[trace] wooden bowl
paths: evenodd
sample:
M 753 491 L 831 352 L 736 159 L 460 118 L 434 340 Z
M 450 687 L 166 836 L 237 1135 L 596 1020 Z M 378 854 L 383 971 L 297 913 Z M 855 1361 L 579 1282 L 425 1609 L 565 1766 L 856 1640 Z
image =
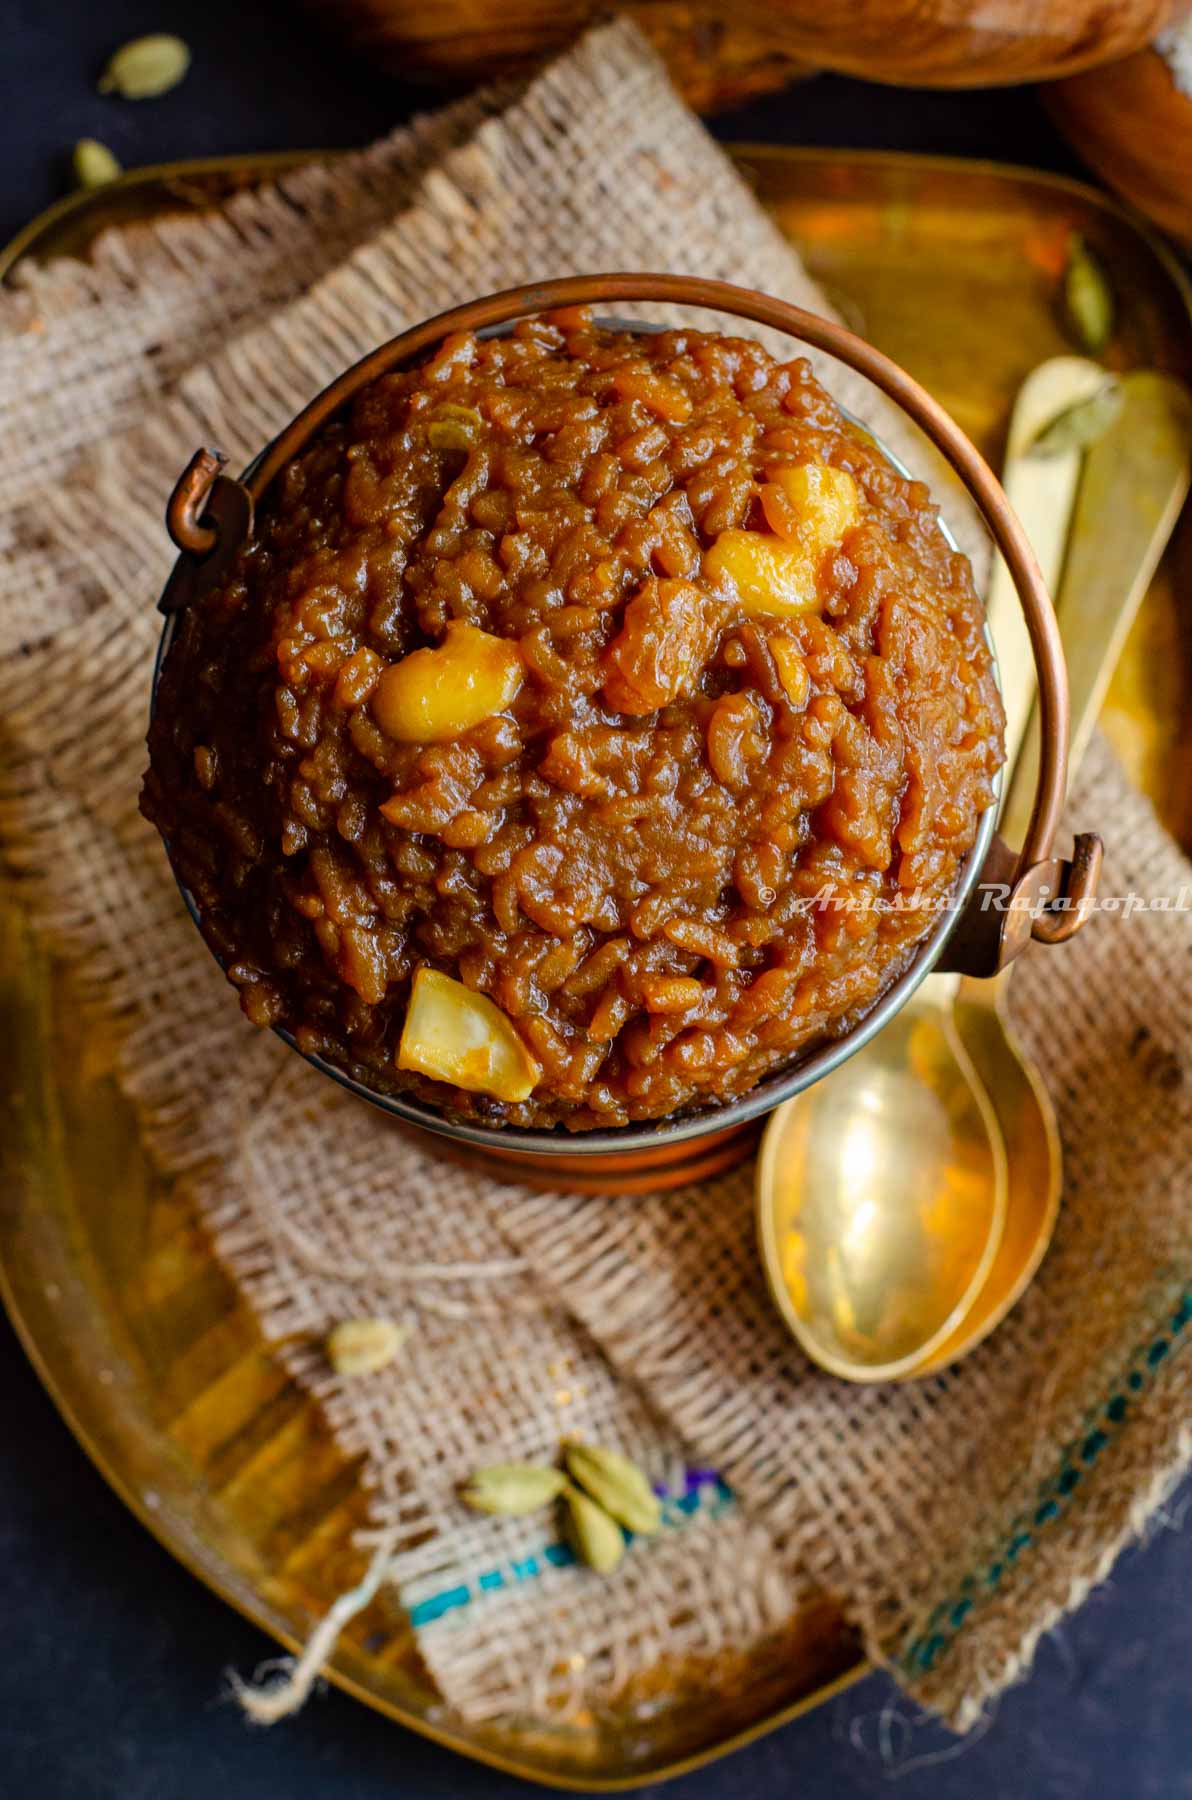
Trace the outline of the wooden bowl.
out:
M 1185 243 L 1192 244 L 1192 99 L 1177 88 L 1169 65 L 1157 51 L 1150 47 L 1118 63 L 1081 74 L 1044 88 L 1044 99 L 1057 124 L 1084 160 L 1114 189 L 1158 225 Z
M 710 110 L 777 87 L 811 68 L 828 68 L 887 83 L 943 87 L 1006 84 L 1059 78 L 1129 54 L 1150 42 L 1169 22 L 1189 9 L 1190 0 L 994 0 L 966 7 L 953 0 L 854 0 L 846 7 L 810 0 L 627 0 L 625 6 L 660 51 L 680 91 L 698 110 Z M 446 0 L 433 7 L 417 0 L 306 0 L 333 34 L 405 77 L 450 84 L 473 81 L 525 67 L 544 54 L 563 47 L 606 9 L 605 0 Z

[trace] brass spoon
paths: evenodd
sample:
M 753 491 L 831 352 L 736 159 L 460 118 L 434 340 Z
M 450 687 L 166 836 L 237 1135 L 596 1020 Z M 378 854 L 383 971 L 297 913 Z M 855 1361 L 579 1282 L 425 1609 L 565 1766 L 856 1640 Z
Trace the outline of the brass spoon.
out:
M 1072 710 L 1068 769 L 1079 768 L 1120 652 L 1184 502 L 1192 468 L 1192 399 L 1179 381 L 1154 371 L 1139 371 L 1124 378 L 1122 410 L 1114 424 L 1086 454 L 1056 607 L 1068 667 Z M 1042 1261 L 1054 1229 L 1060 1198 L 1060 1154 L 1051 1105 L 1036 1069 L 1023 1052 L 1007 1013 L 1012 965 L 992 980 L 960 982 L 955 1014 L 957 1029 L 998 1110 L 1008 1155 L 1008 1206 L 1002 1241 L 978 1297 L 952 1333 L 914 1368 L 914 1375 L 931 1373 L 970 1351 L 996 1327 L 1024 1293 Z M 1037 758 L 1037 720 L 1031 718 L 1001 821 L 1010 842 L 1018 841 L 1031 805 L 1031 778 Z M 1020 1081 L 1028 1082 L 1049 1122 L 1050 1156 L 1044 1164 L 1041 1138 L 1030 1129 L 1031 1104 Z
M 758 1228 L 767 1273 L 778 1307 L 810 1356 L 835 1372 L 855 1381 L 896 1379 L 944 1366 L 991 1330 L 1031 1278 L 1051 1233 L 1059 1191 L 1060 1159 L 1054 1117 L 1041 1082 L 996 1009 L 969 1004 L 984 984 L 965 984 L 965 1007 L 952 1018 L 959 985 L 954 978 L 933 977 L 880 1037 L 809 1092 L 776 1111 L 767 1129 L 758 1170 Z M 1104 380 L 1104 372 L 1079 358 L 1060 358 L 1036 371 L 1018 398 L 1008 446 L 1007 484 L 1053 586 L 1081 466 L 1077 451 L 1025 465 L 1022 453 L 1042 424 Z M 1001 574 L 994 574 L 989 618 L 998 649 L 1007 701 L 1009 756 L 1022 742 L 1033 694 L 1029 652 Z M 1177 427 L 1154 434 L 1168 440 L 1164 505 L 1155 508 L 1153 470 L 1147 498 L 1134 506 L 1115 493 L 1113 527 L 1147 512 L 1160 549 L 1174 516 L 1171 446 L 1182 434 Z M 1121 577 L 1120 560 L 1110 593 L 1119 611 L 1127 592 L 1143 586 Z M 1076 714 L 1086 735 L 1091 697 L 1080 693 Z M 1123 409 L 1138 429 L 1142 389 Z M 1169 515 L 1162 534 L 1153 528 L 1160 511 Z M 1146 489 L 1146 471 L 1134 469 L 1131 475 Z M 1133 564 L 1144 561 L 1134 537 Z M 1181 411 L 1167 396 L 1167 415 Z M 969 1024 L 963 1042 L 955 1027 Z
M 956 1030 L 953 1012 L 959 977 L 930 976 L 883 1033 L 809 1092 L 775 1111 L 763 1138 L 757 1182 L 759 1234 L 771 1289 L 788 1323 L 813 1358 L 845 1378 L 871 1382 L 905 1376 L 950 1340 L 983 1288 L 1003 1236 L 1007 1189 L 1005 1139 L 989 1094 Z M 1079 474 L 1078 451 L 1047 459 L 1034 482 L 1019 475 L 1020 455 L 1044 424 L 1102 384 L 1105 373 L 1082 358 L 1058 358 L 1033 372 L 1017 398 L 1010 429 L 1004 482 L 1033 542 L 1048 587 L 1054 586 Z M 991 580 L 987 611 L 1006 697 L 1006 757 L 1012 760 L 1025 732 L 1034 695 L 1034 660 L 1009 573 L 999 561 Z M 1041 1087 L 1029 1087 L 1027 1122 L 1045 1168 L 1059 1145 Z
M 1013 1286 L 1016 1300 L 1033 1276 L 1053 1229 L 1062 1187 L 1062 1151 L 1054 1109 L 1039 1072 L 1012 1027 L 1004 1009 L 981 1005 L 986 991 L 995 986 L 1005 997 L 1009 971 L 1000 983 L 964 981 L 954 975 L 932 978 L 934 1003 L 945 1010 L 995 1111 L 1006 1157 L 1006 1206 L 1001 1234 L 979 1280 L 947 1326 L 894 1376 L 908 1379 L 943 1367 L 975 1342 L 974 1330 L 989 1331 L 1014 1301 L 1000 1298 Z M 1084 460 L 1078 447 L 1043 459 L 1029 452 L 1042 426 L 1104 385 L 1106 371 L 1088 359 L 1064 355 L 1044 363 L 1025 381 L 1015 403 L 1007 438 L 1003 484 L 1028 533 L 1049 590 L 1055 595 L 1064 563 Z M 1006 714 L 1006 794 L 1017 793 L 1018 807 L 1005 798 L 999 824 L 1009 843 L 1021 842 L 1031 803 L 1026 779 L 1017 779 L 1032 717 L 1036 685 L 1029 638 L 1008 571 L 999 558 L 992 571 L 987 598 L 987 621 L 997 653 Z
M 1007 1158 L 997 1118 L 952 1020 L 952 1009 L 919 990 L 873 1041 L 811 1089 L 776 1110 L 763 1135 L 757 1177 L 759 1238 L 771 1291 L 788 1324 L 813 1359 L 836 1374 L 858 1381 L 891 1380 L 911 1371 L 957 1328 L 984 1285 L 1000 1243 L 1006 1207 Z

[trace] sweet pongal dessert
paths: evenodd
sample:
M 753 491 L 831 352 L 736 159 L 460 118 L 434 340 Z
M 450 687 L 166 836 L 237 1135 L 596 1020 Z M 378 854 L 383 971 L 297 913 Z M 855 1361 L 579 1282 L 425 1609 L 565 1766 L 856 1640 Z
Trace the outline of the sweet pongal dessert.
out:
M 423 365 L 377 378 L 288 465 L 261 503 L 254 535 L 228 578 L 184 613 L 160 683 L 143 798 L 250 1020 L 275 1025 L 382 1093 L 411 1092 L 447 1114 L 494 1124 L 585 1129 L 670 1116 L 740 1095 L 812 1044 L 848 1029 L 902 971 L 953 890 L 1001 761 L 1001 711 L 969 567 L 945 542 L 926 488 L 902 477 L 840 413 L 801 359 L 781 364 L 753 342 L 690 331 L 610 333 L 576 311 L 525 322 L 504 338 L 452 337 Z

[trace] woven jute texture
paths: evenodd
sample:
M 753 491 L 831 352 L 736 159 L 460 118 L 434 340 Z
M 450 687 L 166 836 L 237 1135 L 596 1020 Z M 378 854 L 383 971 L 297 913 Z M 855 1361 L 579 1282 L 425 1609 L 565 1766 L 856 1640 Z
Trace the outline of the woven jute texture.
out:
M 1068 951 L 1032 956 L 1014 984 L 1021 1030 L 1046 1067 L 1066 1138 L 1066 1201 L 1055 1246 L 1025 1303 L 983 1349 L 947 1376 L 900 1388 L 855 1390 L 813 1371 L 777 1324 L 759 1284 L 747 1170 L 686 1193 L 617 1202 L 510 1190 L 450 1165 L 248 1026 L 180 905 L 157 840 L 136 813 L 159 590 L 170 561 L 160 516 L 173 475 L 200 441 L 246 461 L 320 386 L 372 345 L 453 302 L 525 279 L 597 268 L 666 268 L 722 276 L 827 310 L 805 273 L 627 25 L 603 26 L 530 83 L 467 101 L 359 156 L 304 170 L 209 215 L 138 227 L 101 243 L 90 265 L 56 264 L 0 300 L 0 671 L 0 841 L 41 933 L 119 1030 L 121 1078 L 158 1166 L 195 1197 L 216 1244 L 296 1378 L 318 1395 L 345 1451 L 362 1454 L 373 1519 L 364 1543 L 383 1549 L 445 1702 L 473 1718 L 567 1712 L 625 1693 L 656 1660 L 769 1654 L 814 1592 L 832 1592 L 911 1691 L 962 1728 L 1028 1663 L 1037 1638 L 1107 1570 L 1192 1455 L 1189 1336 L 1192 964 L 1187 913 L 1103 914 Z M 545 1517 L 504 1524 L 466 1513 L 455 1488 L 479 1464 L 511 1457 L 550 1458 L 568 1433 L 627 1448 L 669 1496 L 666 1529 L 603 1581 L 572 1565 Z M 1192 873 L 1098 743 L 1073 798 L 1073 818 L 1107 836 L 1106 892 L 1177 895 Z M 320 1349 L 331 1325 L 375 1313 L 411 1327 L 397 1364 L 368 1378 L 335 1378 Z M 850 376 L 828 370 L 833 389 L 921 471 L 939 473 L 887 406 Z M 952 488 L 948 516 L 983 570 L 984 538 Z

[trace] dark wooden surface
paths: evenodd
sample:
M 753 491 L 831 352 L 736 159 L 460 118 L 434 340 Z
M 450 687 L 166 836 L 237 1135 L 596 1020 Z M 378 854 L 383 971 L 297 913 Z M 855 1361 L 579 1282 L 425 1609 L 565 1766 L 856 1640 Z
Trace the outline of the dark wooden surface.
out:
M 315 1698 L 301 1717 L 269 1732 L 248 1729 L 222 1697 L 224 1668 L 251 1669 L 275 1648 L 207 1592 L 144 1534 L 100 1481 L 55 1414 L 6 1326 L 0 1325 L 0 1388 L 5 1400 L 0 1459 L 0 1800 L 366 1800 L 513 1795 L 526 1789 L 429 1746 L 334 1692 Z M 828 1707 L 670 1789 L 676 1800 L 869 1800 L 891 1793 L 939 1800 L 1192 1800 L 1192 1578 L 1184 1516 L 1192 1507 L 1192 1487 L 1174 1498 L 1148 1546 L 1130 1553 L 1075 1617 L 1043 1641 L 1031 1679 L 1004 1698 L 985 1732 L 962 1744 L 920 1719 L 884 1678 L 875 1676 Z M 111 0 L 102 8 L 70 0 L 7 0 L 2 37 L 0 236 L 6 237 L 63 189 L 70 145 L 83 134 L 107 141 L 127 165 L 239 150 L 361 143 L 408 115 L 421 98 L 411 89 L 359 66 L 309 29 L 296 7 L 215 0 Z M 953 94 L 899 91 L 824 77 L 718 119 L 724 138 L 888 147 L 984 156 L 1073 171 L 1077 167 L 1032 94 L 1019 90 Z M 191 76 L 175 94 L 134 107 L 96 97 L 93 82 L 111 48 L 138 31 L 176 29 L 196 53 Z

